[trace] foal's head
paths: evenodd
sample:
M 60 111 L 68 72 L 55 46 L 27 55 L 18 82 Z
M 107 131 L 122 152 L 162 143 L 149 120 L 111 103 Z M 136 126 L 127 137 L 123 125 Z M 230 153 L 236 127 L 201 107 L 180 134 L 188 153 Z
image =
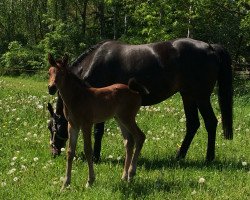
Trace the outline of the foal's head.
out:
M 66 142 L 68 138 L 67 123 L 67 122 L 64 116 L 62 115 L 55 114 L 52 106 L 49 102 L 48 104 L 48 109 L 51 117 L 48 124 L 48 128 L 50 131 L 50 138 L 51 152 L 54 157 L 58 156 L 61 152 L 61 148 L 62 148 L 66 146 Z
M 49 74 L 49 83 L 48 87 L 49 93 L 50 95 L 54 95 L 56 93 L 57 89 L 56 84 L 60 82 L 67 71 L 68 61 L 68 56 L 66 55 L 60 60 L 55 61 L 51 54 L 48 54 L 48 60 L 51 66 L 50 66 L 48 74 Z

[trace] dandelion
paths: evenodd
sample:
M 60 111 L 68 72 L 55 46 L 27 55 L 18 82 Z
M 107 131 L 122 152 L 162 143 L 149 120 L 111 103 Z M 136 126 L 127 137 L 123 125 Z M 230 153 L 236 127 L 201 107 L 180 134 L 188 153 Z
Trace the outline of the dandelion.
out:
M 27 170 L 27 167 L 25 165 L 21 165 L 21 169 L 23 170 Z
M 37 105 L 38 110 L 39 109 L 43 109 L 43 105 Z
M 200 178 L 199 179 L 198 183 L 200 184 L 204 184 L 205 183 L 205 179 L 202 177 Z
M 65 148 L 61 148 L 61 152 L 64 152 L 65 150 Z
M 119 157 L 118 155 L 117 160 L 120 161 L 122 157 L 120 155 Z
M 7 172 L 8 175 L 13 174 L 16 170 L 16 168 L 13 168 Z
M 33 158 L 34 162 L 37 162 L 39 160 L 38 157 L 34 157 L 36 158 Z
M 14 177 L 13 180 L 15 183 L 18 179 L 18 177 Z
M 1 187 L 5 187 L 7 185 L 6 182 L 2 182 L 1 185 Z
M 13 156 L 12 161 L 14 161 L 18 158 L 16 157 L 14 157 Z
M 64 177 L 60 177 L 60 181 L 62 182 L 66 179 Z
M 191 193 L 191 195 L 195 195 L 197 193 L 196 190 L 193 190 Z
M 247 166 L 247 162 L 245 161 L 243 161 L 242 164 L 242 166 Z

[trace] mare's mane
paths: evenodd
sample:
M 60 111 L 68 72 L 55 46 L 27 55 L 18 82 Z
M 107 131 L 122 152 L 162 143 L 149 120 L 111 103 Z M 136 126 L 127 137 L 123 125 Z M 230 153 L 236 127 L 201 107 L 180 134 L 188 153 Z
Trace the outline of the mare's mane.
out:
M 70 66 L 70 68 L 72 68 L 76 66 L 80 63 L 91 53 L 98 48 L 103 44 L 106 42 L 110 41 L 112 40 L 104 40 L 90 47 L 81 54 Z

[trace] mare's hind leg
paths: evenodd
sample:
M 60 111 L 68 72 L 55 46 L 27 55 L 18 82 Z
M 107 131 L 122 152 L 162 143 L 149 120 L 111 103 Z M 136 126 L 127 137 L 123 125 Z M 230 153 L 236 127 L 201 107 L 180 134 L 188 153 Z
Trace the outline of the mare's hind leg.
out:
M 71 177 L 72 165 L 73 159 L 75 155 L 75 151 L 78 137 L 79 129 L 73 128 L 68 122 L 68 128 L 69 140 L 67 154 L 67 158 L 66 173 L 66 177 L 61 190 L 62 190 L 69 185 L 71 181 Z
M 210 100 L 210 97 L 207 98 L 207 99 L 199 101 L 198 103 L 198 107 L 202 116 L 204 120 L 206 129 L 208 133 L 208 139 L 207 150 L 206 159 L 208 162 L 214 160 L 215 156 L 215 143 L 216 137 L 217 119 L 213 111 Z
M 122 134 L 124 139 L 124 144 L 126 152 L 126 156 L 125 159 L 123 172 L 122 179 L 123 180 L 127 181 L 128 179 L 128 172 L 131 162 L 133 154 L 134 145 L 134 141 L 133 137 L 123 124 L 118 121 L 120 120 L 117 120 L 121 129 Z
M 95 175 L 94 171 L 93 162 L 92 148 L 91 135 L 92 124 L 83 124 L 85 125 L 81 127 L 83 134 L 84 146 L 84 150 L 85 156 L 87 160 L 88 166 L 88 180 L 86 184 L 86 187 L 88 187 L 92 185 L 95 179 Z
M 180 149 L 177 155 L 177 160 L 185 158 L 186 155 L 190 145 L 200 125 L 198 114 L 198 110 L 196 102 L 190 97 L 183 95 L 182 96 L 183 101 L 186 120 L 186 134 Z

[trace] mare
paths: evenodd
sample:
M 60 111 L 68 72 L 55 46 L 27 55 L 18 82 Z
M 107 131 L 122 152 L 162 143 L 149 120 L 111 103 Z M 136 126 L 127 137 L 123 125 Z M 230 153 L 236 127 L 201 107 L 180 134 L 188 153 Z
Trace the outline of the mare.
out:
M 92 156 L 91 130 L 94 123 L 102 122 L 114 116 L 121 129 L 126 149 L 126 155 L 122 179 L 130 181 L 136 172 L 136 167 L 137 161 L 145 139 L 145 135 L 138 127 L 135 120 L 136 115 L 140 108 L 141 104 L 141 94 L 132 88 L 140 87 L 133 78 L 128 85 L 120 84 L 113 84 L 113 85 L 101 88 L 96 88 L 90 87 L 67 69 L 68 63 L 68 57 L 66 56 L 61 60 L 55 61 L 49 53 L 49 62 L 51 66 L 49 70 L 49 83 L 48 87 L 49 93 L 54 93 L 55 87 L 58 89 L 63 100 L 63 111 L 65 116 L 68 121 L 68 132 L 69 137 L 67 162 L 66 171 L 66 177 L 62 189 L 63 189 L 69 185 L 71 181 L 72 162 L 75 155 L 75 151 L 76 147 L 79 130 L 81 130 L 83 134 L 84 146 L 84 152 L 87 160 L 89 171 L 88 180 L 86 186 L 87 187 L 92 185 L 95 179 Z
M 68 123 L 63 113 L 63 102 L 61 98 L 58 98 L 56 106 L 56 110 L 54 113 L 54 110 L 51 104 L 49 102 L 47 107 L 50 114 L 50 119 L 48 123 L 48 128 L 51 134 L 50 137 L 51 152 L 55 159 L 56 155 L 61 155 L 61 148 L 65 147 L 66 145 L 66 141 L 68 140 L 68 136 L 67 125 Z
M 170 97 L 177 92 L 181 93 L 186 119 L 186 134 L 177 155 L 178 159 L 185 158 L 189 147 L 200 125 L 200 121 L 198 115 L 199 111 L 204 120 L 206 129 L 208 133 L 208 139 L 206 157 L 206 161 L 212 161 L 215 157 L 215 147 L 217 120 L 210 102 L 210 97 L 217 82 L 218 86 L 218 96 L 222 119 L 223 132 L 226 139 L 233 139 L 233 129 L 232 112 L 233 102 L 232 75 L 231 58 L 227 50 L 219 44 L 209 44 L 202 41 L 186 38 L 181 38 L 169 41 L 138 45 L 131 45 L 122 43 L 118 41 L 104 41 L 90 48 L 76 59 L 70 67 L 71 71 L 94 87 L 102 87 L 117 83 L 127 84 L 130 78 L 134 77 L 138 82 L 146 87 L 149 91 L 149 95 L 142 95 L 142 105 L 150 105 L 158 103 Z M 95 135 L 95 139 L 98 135 L 98 144 L 101 144 L 102 132 Z

